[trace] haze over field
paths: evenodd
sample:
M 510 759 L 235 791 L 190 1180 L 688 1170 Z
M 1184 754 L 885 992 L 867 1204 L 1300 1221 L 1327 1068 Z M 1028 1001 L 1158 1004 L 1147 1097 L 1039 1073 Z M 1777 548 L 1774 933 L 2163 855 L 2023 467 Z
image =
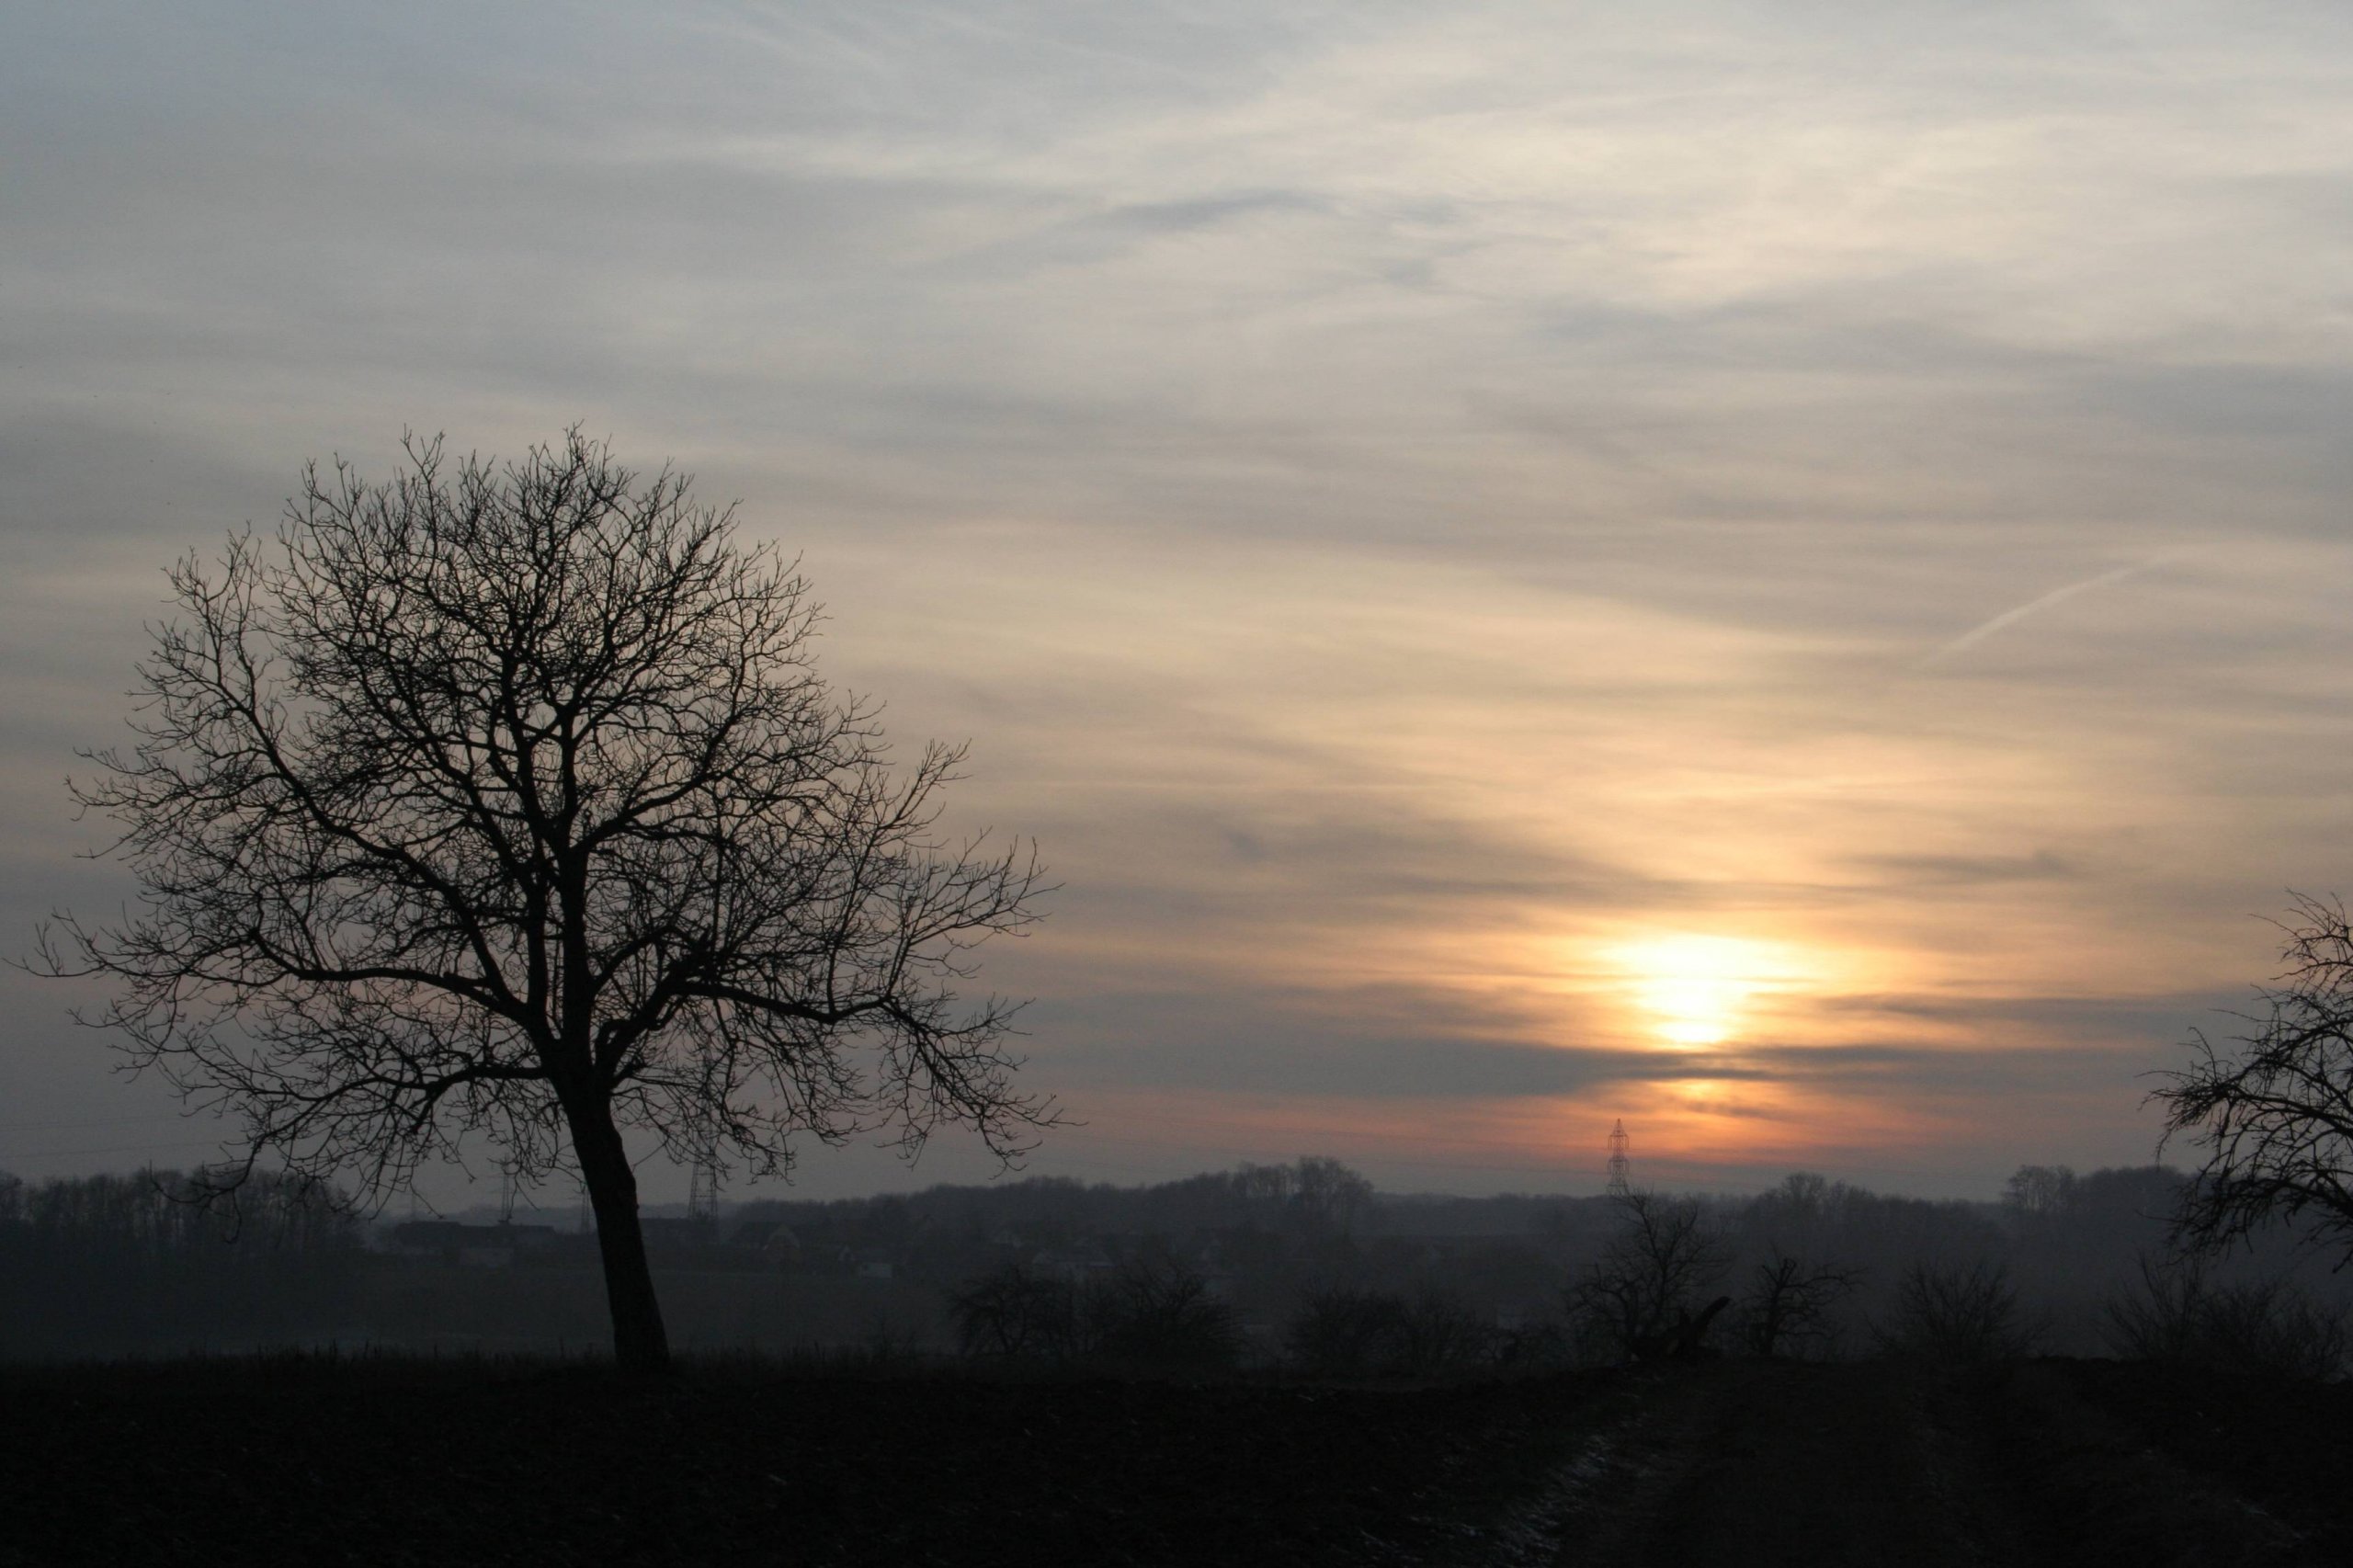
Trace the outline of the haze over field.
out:
M 1034 997 L 1026 1078 L 1086 1122 L 1050 1138 L 1033 1172 L 1127 1180 L 1324 1150 L 1393 1188 L 1597 1190 L 1608 1127 L 1623 1117 L 1646 1180 L 1744 1187 L 1802 1165 L 1893 1190 L 1989 1195 L 2021 1161 L 2142 1164 L 2156 1132 L 2138 1080 L 2270 972 L 2285 891 L 2349 888 L 2353 446 L 2353 16 L 2324 5 L 1767 6 L 1033 5 L 517 8 L 157 5 L 25 8 L 0 26 L 0 915 L 18 936 L 54 903 L 103 912 L 131 891 L 59 789 L 74 746 L 112 744 L 169 560 L 276 514 L 310 458 L 389 478 L 404 426 L 506 456 L 578 422 L 644 467 L 670 459 L 803 562 L 829 610 L 827 673 L 887 700 L 892 736 L 972 740 L 950 822 L 1035 836 L 1063 888 L 1034 937 L 990 949 L 987 983 Z M 0 1166 L 28 1176 L 193 1162 L 211 1139 L 63 1019 L 68 987 L 0 974 Z M 875 1152 L 812 1153 L 800 1180 L 815 1196 L 982 1175 L 988 1162 L 951 1139 L 909 1175 Z

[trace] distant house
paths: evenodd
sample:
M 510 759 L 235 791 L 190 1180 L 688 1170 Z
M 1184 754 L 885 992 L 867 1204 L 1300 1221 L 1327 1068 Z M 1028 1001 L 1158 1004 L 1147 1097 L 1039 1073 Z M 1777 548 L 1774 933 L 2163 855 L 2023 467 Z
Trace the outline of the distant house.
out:
M 790 1225 L 774 1221 L 751 1221 L 739 1225 L 729 1238 L 728 1248 L 738 1256 L 782 1271 L 799 1270 L 808 1259 L 810 1252 Z
M 857 1249 L 837 1241 L 819 1240 L 802 1243 L 794 1258 L 794 1267 L 809 1274 L 835 1276 L 855 1275 L 859 1261 Z
M 800 1240 L 790 1225 L 779 1221 L 756 1221 L 738 1223 L 726 1243 L 732 1249 L 778 1257 L 797 1254 L 801 1249 Z

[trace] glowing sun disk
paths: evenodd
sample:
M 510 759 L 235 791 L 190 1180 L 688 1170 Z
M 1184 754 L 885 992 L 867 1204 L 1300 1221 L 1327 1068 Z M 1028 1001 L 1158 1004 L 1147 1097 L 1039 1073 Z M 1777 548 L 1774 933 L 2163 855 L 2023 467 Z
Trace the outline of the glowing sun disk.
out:
M 1760 944 L 1735 938 L 1685 935 L 1640 943 L 1621 950 L 1618 957 L 1638 1006 L 1648 1017 L 1650 1033 L 1669 1044 L 1698 1047 L 1720 1043 L 1733 1032 L 1745 1006 L 1754 994 L 1775 980 L 1769 952 Z

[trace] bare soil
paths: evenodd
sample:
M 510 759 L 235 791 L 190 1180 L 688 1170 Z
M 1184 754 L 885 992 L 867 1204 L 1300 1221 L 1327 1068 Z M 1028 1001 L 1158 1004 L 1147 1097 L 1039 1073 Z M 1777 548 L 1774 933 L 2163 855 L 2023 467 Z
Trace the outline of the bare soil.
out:
M 606 1369 L 479 1362 L 221 1362 L 0 1371 L 0 1564 L 236 1562 L 242 1564 L 905 1564 L 1449 1563 L 1489 1561 L 1489 1522 L 1545 1484 L 1573 1413 L 1615 1380 L 1596 1375 L 1436 1389 L 1369 1391 L 1233 1382 L 795 1375 L 761 1363 L 702 1365 L 668 1379 L 625 1379 Z
M 1420 1389 L 1339 1389 L 1267 1381 L 1181 1382 L 795 1372 L 771 1363 L 705 1364 L 666 1380 L 627 1380 L 597 1367 L 520 1363 L 274 1360 L 0 1370 L 0 1568 L 57 1563 L 827 1563 L 1645 1565 L 2285 1565 L 2353 1562 L 2353 1389 L 2273 1387 L 2112 1363 L 2038 1361 L 1972 1369 L 1740 1363 Z
M 1638 1415 L 1586 1454 L 1588 1498 L 1578 1528 L 1564 1530 L 1557 1563 L 1774 1565 L 2069 1568 L 2211 1568 L 2353 1563 L 2353 1494 L 2343 1482 L 2353 1452 L 2353 1389 L 2270 1386 L 2173 1369 L 2097 1362 L 2040 1361 L 1940 1369 L 1888 1362 L 1830 1366 L 1723 1363 L 1661 1382 Z

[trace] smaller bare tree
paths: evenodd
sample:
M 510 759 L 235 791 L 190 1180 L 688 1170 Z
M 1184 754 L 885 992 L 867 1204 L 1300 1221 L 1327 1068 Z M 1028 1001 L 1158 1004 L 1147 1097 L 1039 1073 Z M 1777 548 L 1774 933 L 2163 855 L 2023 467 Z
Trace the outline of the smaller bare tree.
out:
M 1945 1362 L 1973 1362 L 2005 1359 L 2028 1353 L 2038 1336 L 2037 1327 L 2022 1313 L 2017 1290 L 2005 1265 L 1982 1260 L 1966 1267 L 1917 1263 L 1905 1269 L 1899 1281 L 1893 1312 L 1878 1333 L 1883 1348 L 1893 1354 Z
M 1171 1259 L 1145 1257 L 1127 1262 L 1108 1279 L 1093 1283 L 1084 1294 L 1082 1307 L 1091 1352 L 1117 1365 L 1167 1370 L 1210 1370 L 1233 1365 L 1242 1349 L 1242 1328 L 1231 1306 L 1217 1298 L 1200 1275 Z
M 2164 1262 L 2142 1258 L 2139 1290 L 2112 1295 L 2104 1305 L 2102 1333 L 2110 1349 L 2121 1357 L 2294 1381 L 2325 1381 L 2344 1370 L 2353 1338 L 2344 1310 L 2331 1308 L 2280 1278 L 2227 1284 L 2212 1280 L 2206 1258 L 2194 1256 Z
M 1068 1280 L 1040 1275 L 1017 1262 L 987 1273 L 948 1293 L 948 1307 L 964 1355 L 976 1357 L 1063 1358 L 1077 1353 L 1081 1330 L 1078 1290 Z
M 1602 1252 L 1567 1292 L 1566 1304 L 1571 1317 L 1620 1355 L 1631 1355 L 1679 1324 L 1688 1324 L 1701 1295 L 1721 1278 L 1728 1263 L 1724 1241 L 1710 1227 L 1699 1201 L 1636 1189 L 1617 1198 L 1621 1223 Z
M 2048 1166 L 2029 1165 L 2018 1167 L 2006 1183 L 2002 1202 L 2004 1210 L 2016 1221 L 2027 1223 L 2048 1221 L 2063 1216 L 2076 1200 L 2078 1179 L 2075 1171 L 2065 1165 Z
M 1338 1378 L 1374 1376 L 1390 1370 L 1401 1358 L 1405 1301 L 1392 1292 L 1334 1286 L 1313 1291 L 1305 1298 L 1284 1333 L 1285 1350 L 1293 1364 L 1313 1376 Z
M 1823 1351 L 1832 1345 L 1835 1328 L 1831 1316 L 1832 1308 L 1853 1292 L 1859 1270 L 1811 1264 L 1777 1249 L 1769 1258 L 1756 1267 L 1742 1301 L 1741 1318 L 1749 1349 L 1763 1358 Z

